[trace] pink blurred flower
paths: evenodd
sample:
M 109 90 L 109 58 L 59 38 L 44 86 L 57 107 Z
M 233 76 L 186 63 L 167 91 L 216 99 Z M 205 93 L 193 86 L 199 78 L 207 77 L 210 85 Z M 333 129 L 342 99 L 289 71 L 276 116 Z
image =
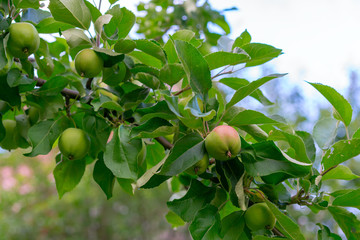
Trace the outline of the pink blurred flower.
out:
M 27 177 L 31 177 L 33 174 L 33 173 L 32 169 L 28 166 L 24 164 L 20 164 L 22 165 L 18 166 L 17 171 L 21 176 Z

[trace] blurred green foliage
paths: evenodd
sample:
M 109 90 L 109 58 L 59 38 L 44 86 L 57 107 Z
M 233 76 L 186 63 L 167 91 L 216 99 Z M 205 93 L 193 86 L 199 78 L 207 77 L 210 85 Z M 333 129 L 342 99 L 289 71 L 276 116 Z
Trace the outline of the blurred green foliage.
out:
M 46 156 L 30 159 L 23 156 L 21 151 L 15 151 L 11 153 L 0 154 L 0 240 L 21 239 L 35 239 L 39 240 L 46 239 L 65 239 L 69 240 L 96 239 L 178 239 L 190 239 L 189 234 L 185 226 L 173 231 L 166 221 L 165 216 L 167 212 L 166 202 L 171 195 L 165 183 L 157 189 L 136 191 L 136 196 L 131 196 L 120 190 L 119 185 L 115 183 L 114 195 L 109 201 L 92 178 L 93 165 L 87 169 L 80 183 L 75 190 L 67 194 L 59 201 L 52 172 L 55 166 L 55 160 L 54 152 Z

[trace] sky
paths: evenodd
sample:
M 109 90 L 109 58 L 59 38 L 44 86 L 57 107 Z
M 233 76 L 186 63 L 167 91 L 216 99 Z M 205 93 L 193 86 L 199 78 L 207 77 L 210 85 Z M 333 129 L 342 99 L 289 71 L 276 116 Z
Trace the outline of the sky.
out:
M 214 9 L 221 10 L 236 6 L 239 10 L 225 12 L 225 16 L 231 27 L 230 38 L 234 39 L 246 29 L 251 34 L 253 42 L 267 43 L 283 50 L 284 54 L 270 62 L 275 71 L 281 73 L 288 73 L 286 80 L 290 84 L 299 88 L 310 105 L 312 101 L 322 101 L 322 96 L 311 86 L 304 81 L 317 82 L 334 87 L 337 91 L 346 96 L 350 70 L 358 71 L 360 64 L 360 29 L 358 25 L 360 21 L 360 0 L 303 0 L 299 1 L 293 0 L 208 0 Z M 135 5 L 137 1 L 131 1 L 119 0 L 119 4 L 135 11 Z
M 226 12 L 226 17 L 231 26 L 232 33 L 230 37 L 235 38 L 246 29 L 252 36 L 253 42 L 259 42 L 272 45 L 283 50 L 284 54 L 271 62 L 277 71 L 283 73 L 288 72 L 288 80 L 302 88 L 308 97 L 319 97 L 315 90 L 303 81 L 319 82 L 333 87 L 344 95 L 348 83 L 349 70 L 356 70 L 360 65 L 360 29 L 358 25 L 360 21 L 360 1 L 350 0 L 304 0 L 300 1 L 290 0 L 244 0 L 240 1 L 230 0 L 225 1 L 211 0 L 211 5 L 216 9 L 225 9 L 236 5 L 239 11 Z

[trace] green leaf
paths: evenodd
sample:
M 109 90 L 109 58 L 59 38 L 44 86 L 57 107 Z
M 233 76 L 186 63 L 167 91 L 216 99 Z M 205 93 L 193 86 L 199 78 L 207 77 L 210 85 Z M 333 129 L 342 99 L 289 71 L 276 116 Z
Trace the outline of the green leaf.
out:
M 219 81 L 219 82 L 224 84 L 229 87 L 235 90 L 237 90 L 249 84 L 250 83 L 248 80 L 241 78 L 230 77 L 228 78 L 224 78 L 220 80 Z M 261 103 L 266 106 L 275 104 L 267 98 L 264 95 L 260 89 L 257 89 L 248 96 L 250 96 L 257 100 Z
M 87 133 L 91 140 L 91 143 L 89 151 L 89 155 L 95 160 L 98 156 L 99 152 L 104 151 L 105 151 L 108 139 L 111 131 L 111 127 L 108 124 L 105 119 L 91 115 L 86 115 L 81 117 L 82 121 L 82 129 Z
M 10 70 L 7 75 L 7 81 L 8 85 L 12 88 L 17 86 L 20 85 L 27 85 L 33 83 L 34 81 L 33 79 L 29 78 L 24 75 L 22 75 L 19 69 L 15 68 L 14 68 Z
M 52 17 L 51 17 L 43 19 L 38 25 L 37 23 L 36 28 L 39 33 L 58 33 L 58 32 L 73 28 L 75 27 L 73 25 L 64 23 L 59 21 L 54 21 L 56 20 Z
M 165 151 L 163 146 L 157 141 L 153 139 L 150 143 L 146 145 L 146 159 L 148 166 L 148 167 L 152 167 L 158 164 L 165 156 Z
M 73 28 L 63 31 L 62 33 L 66 40 L 66 41 L 70 48 L 72 48 L 81 47 L 88 48 L 92 46 L 92 44 L 90 40 L 85 34 L 83 30 Z
M 252 239 L 251 234 L 247 229 L 245 225 L 244 212 L 242 211 L 235 211 L 223 218 L 221 224 L 221 235 L 223 240 L 248 240 Z
M 118 29 L 118 33 L 117 34 L 119 39 L 121 38 L 125 38 L 129 33 L 133 26 L 134 26 L 136 19 L 135 15 L 129 10 L 124 7 L 122 9 L 121 7 L 122 15 L 121 21 L 117 24 Z
M 139 126 L 133 127 L 131 131 L 131 137 L 134 138 L 136 137 L 141 138 L 155 138 L 161 136 L 172 134 L 174 131 L 174 126 L 166 120 L 165 120 L 161 118 L 153 118 Z
M 265 141 L 257 143 L 250 145 L 243 141 L 242 140 L 242 145 L 241 158 L 246 170 L 248 174 L 254 177 L 261 176 L 265 183 L 273 184 L 277 184 L 288 178 L 299 177 L 307 175 L 311 169 L 311 164 L 301 162 L 294 159 L 288 156 L 283 152 L 271 141 Z
M 318 121 L 315 125 L 313 129 L 313 136 L 316 142 L 321 149 L 327 149 L 334 143 L 337 132 L 338 126 L 338 120 L 337 120 L 333 118 L 323 118 Z
M 86 162 L 84 159 L 72 161 L 65 158 L 63 158 L 56 166 L 53 173 L 54 175 L 56 186 L 59 196 L 60 200 L 65 193 L 70 191 L 76 187 L 76 186 L 80 181 L 85 171 L 86 166 Z
M 19 93 L 19 88 L 17 87 L 10 87 L 7 82 L 7 75 L 3 75 L 1 76 L 0 77 L 0 100 L 3 100 L 7 102 L 12 106 L 19 106 L 21 103 L 21 99 Z
M 340 119 L 347 127 L 350 123 L 352 118 L 352 108 L 349 102 L 340 94 L 333 88 L 319 83 L 311 83 L 307 82 L 310 84 L 322 94 L 332 105 L 335 109 L 338 114 L 337 114 L 340 118 Z
M 177 53 L 182 63 L 187 76 L 190 82 L 190 85 L 193 91 L 202 95 L 203 97 L 209 91 L 212 86 L 211 77 L 209 67 L 207 63 L 199 51 L 192 45 L 184 41 L 178 40 L 174 41 Z
M 198 211 L 198 212 L 191 224 L 190 223 L 189 230 L 194 240 L 208 239 L 212 239 L 214 240 L 218 239 L 220 240 L 219 234 L 220 230 L 220 217 L 218 212 L 218 208 L 215 207 L 211 205 L 209 205 L 204 208 Z
M 109 168 L 116 177 L 121 178 L 136 180 L 140 172 L 140 164 L 139 154 L 142 149 L 142 139 L 130 139 L 130 129 L 122 125 L 113 131 L 113 136 L 110 142 L 106 146 L 106 150 L 104 154 L 104 161 L 107 168 Z
M 360 222 L 357 218 L 353 213 L 347 211 L 346 209 L 339 207 L 330 206 L 329 208 L 328 206 L 328 210 L 331 214 L 342 230 L 345 234 L 347 238 L 347 239 L 352 240 L 360 239 Z
M 356 139 L 346 140 L 342 140 L 337 142 L 328 149 L 325 153 L 322 159 L 322 163 L 324 167 L 324 171 L 330 168 L 348 160 L 360 154 L 360 139 L 354 138 Z
M 5 50 L 4 42 L 4 38 L 2 37 L 0 37 L 0 69 L 2 69 L 7 65 L 8 61 L 6 57 Z
M 328 227 L 318 223 L 316 224 L 321 228 L 318 231 L 318 240 L 342 240 L 341 237 L 336 234 L 332 233 Z
M 197 214 L 197 212 L 205 206 L 210 203 L 210 202 L 214 197 L 216 192 L 215 188 L 205 186 L 200 182 L 194 179 L 192 179 L 189 189 L 184 197 L 167 202 L 168 208 L 182 218 L 185 222 L 190 222 L 194 219 Z
M 141 116 L 140 122 L 146 121 L 152 118 L 159 117 L 157 118 L 162 118 L 167 120 L 176 119 L 176 115 L 172 112 L 168 106 L 168 105 L 165 100 L 156 103 L 156 104 L 149 107 L 143 108 L 137 108 L 136 112 L 140 114 Z
M 94 24 L 96 32 L 101 36 L 103 32 L 103 29 L 104 25 L 108 24 L 111 20 L 113 17 L 113 15 L 109 14 L 105 14 L 103 15 L 98 17 L 95 23 Z
M 340 196 L 336 197 L 332 203 L 333 207 L 334 206 L 351 207 L 360 208 L 360 189 L 357 189 L 350 192 L 344 194 Z
M 99 159 L 95 164 L 93 172 L 93 177 L 95 181 L 101 188 L 106 195 L 108 200 L 112 197 L 113 186 L 114 188 L 115 177 L 112 173 L 106 166 L 103 159 L 103 154 L 99 154 Z
M 147 86 L 153 89 L 158 89 L 160 86 L 160 82 L 158 78 L 150 74 L 141 72 L 135 75 L 135 79 Z
M 353 134 L 352 138 L 360 138 L 360 127 L 359 130 L 358 128 L 354 134 Z
M 354 174 L 351 170 L 351 169 L 346 166 L 342 165 L 340 165 L 335 168 L 326 173 L 326 174 L 322 176 L 322 181 L 330 179 L 336 179 L 347 180 L 351 180 L 355 179 L 360 178 L 360 176 Z
M 54 96 L 59 95 L 64 88 L 68 85 L 69 81 L 70 80 L 62 76 L 55 76 L 57 77 L 52 78 L 45 83 L 37 92 L 39 95 L 44 96 Z
M 185 225 L 185 223 L 178 215 L 177 216 L 174 212 L 170 211 L 165 215 L 165 217 L 167 221 L 167 222 L 171 224 L 172 228 L 177 228 L 177 227 Z
M 91 14 L 92 22 L 95 23 L 98 17 L 100 17 L 102 15 L 100 11 L 99 9 L 98 11 L 98 7 L 97 9 L 93 4 L 86 0 L 84 1 L 89 10 Z
M 255 124 L 249 124 L 251 125 L 246 125 L 238 126 L 240 129 L 246 132 L 254 138 L 258 142 L 266 140 L 268 138 L 268 134 L 257 125 Z
M 223 118 L 223 121 L 227 123 L 232 126 L 240 127 L 245 125 L 256 124 L 276 124 L 279 123 L 275 120 L 270 118 L 259 112 L 252 110 L 244 110 L 239 112 L 237 111 L 233 111 L 234 108 L 230 108 L 226 113 Z
M 243 45 L 248 44 L 251 42 L 251 36 L 246 29 L 238 38 L 236 38 L 232 46 L 232 50 L 233 49 L 236 47 L 237 47 L 241 48 Z
M 195 133 L 191 133 L 178 140 L 175 144 L 165 162 L 160 172 L 161 175 L 169 176 L 173 176 L 182 172 L 186 170 L 193 165 L 202 159 L 205 153 L 204 139 L 200 135 Z
M 31 8 L 38 9 L 40 7 L 40 3 L 39 0 L 13 0 L 13 2 L 17 9 L 18 8 Z
M 25 8 L 21 17 L 21 21 L 24 22 L 26 21 L 31 22 L 35 25 L 42 21 L 42 20 L 51 16 L 50 12 L 39 9 L 29 8 L 26 9 Z
M 229 185 L 229 189 L 227 189 L 229 193 L 230 197 L 230 199 L 233 205 L 240 208 L 245 208 L 244 203 L 244 196 L 242 186 L 242 177 L 244 173 L 244 165 L 240 162 L 238 158 L 235 158 L 224 162 L 220 161 L 216 162 L 217 168 L 217 172 L 219 175 L 219 168 L 221 168 L 225 177 L 226 177 L 227 184 Z
M 282 50 L 274 47 L 273 46 L 259 43 L 248 43 L 250 44 L 243 45 L 242 48 L 244 50 L 250 55 L 251 59 L 246 63 L 246 67 L 248 67 L 260 65 L 269 61 L 277 57 L 282 54 Z
M 161 68 L 160 73 L 159 79 L 164 83 L 168 84 L 171 86 L 172 86 L 178 82 L 185 76 L 185 72 L 181 64 L 174 63 L 172 64 L 166 64 Z
M 159 169 L 163 164 L 165 162 L 165 158 L 162 160 L 157 164 L 148 170 L 137 180 L 136 185 L 137 188 L 141 188 L 148 189 L 153 188 L 158 186 L 162 183 L 170 178 L 170 176 L 166 176 L 158 174 L 159 170 Z
M 98 98 L 96 98 L 90 103 L 94 106 L 94 110 L 97 111 L 99 111 L 100 108 L 105 108 L 118 111 L 119 112 L 124 112 L 124 110 L 119 103 L 118 103 L 114 101 L 109 97 L 104 95 L 102 95 Z
M 68 119 L 62 117 L 56 120 L 48 120 L 39 122 L 31 127 L 28 132 L 28 136 L 31 142 L 32 146 L 32 151 L 28 153 L 24 154 L 25 156 L 32 157 L 39 155 L 44 155 L 48 154 L 51 150 L 53 145 L 56 140 L 60 135 L 69 125 Z
M 304 142 L 307 155 L 309 159 L 313 162 L 315 161 L 316 155 L 316 149 L 315 145 L 314 140 L 310 133 L 303 131 L 296 131 L 296 135 L 297 135 L 302 138 L 303 142 Z
M 67 23 L 80 28 L 84 29 L 88 29 L 90 26 L 91 18 L 91 14 L 88 8 L 85 4 L 83 0 L 74 0 L 70 1 L 64 0 L 50 0 L 49 8 L 54 19 L 61 22 Z
M 221 52 L 217 52 L 211 53 L 209 54 L 204 57 L 207 62 L 209 66 L 210 70 L 217 69 L 217 68 L 229 65 L 231 66 L 246 62 L 250 59 L 248 55 L 244 53 L 237 53 L 225 52 L 219 51 Z
M 284 240 L 284 238 L 280 237 L 270 237 L 258 235 L 254 237 L 253 236 L 252 240 Z
M 41 39 L 40 44 L 39 50 L 34 54 L 35 56 L 36 62 L 39 66 L 40 70 L 45 73 L 47 77 L 50 77 L 52 74 L 54 70 L 54 63 L 51 55 L 49 49 L 48 43 L 44 40 Z M 30 62 L 30 64 L 32 68 L 32 64 Z
M 198 99 L 200 99 L 196 96 L 194 96 L 187 104 L 184 109 L 185 110 L 190 110 L 190 113 L 195 117 L 204 119 L 204 121 L 210 121 L 216 115 L 216 111 L 213 109 L 207 112 L 203 113 L 199 105 Z
M 157 44 L 152 41 L 145 39 L 141 39 L 137 40 L 133 40 L 136 44 L 136 48 L 158 59 L 164 64 L 166 63 L 166 57 L 164 52 L 162 48 Z
M 160 70 L 156 68 L 142 64 L 135 64 L 134 67 L 133 67 L 130 69 L 131 73 L 135 74 L 140 73 L 146 73 L 151 75 L 157 78 L 159 78 L 160 72 Z
M 278 224 L 282 227 L 282 231 L 281 232 L 291 239 L 296 240 L 305 240 L 305 238 L 301 232 L 301 231 L 298 225 L 292 220 L 278 209 L 277 206 L 270 202 L 269 200 L 265 199 L 265 201 L 267 205 L 270 209 L 273 214 L 274 214 Z
M 111 67 L 117 63 L 118 63 L 124 60 L 124 54 L 118 53 L 115 52 L 109 49 L 94 47 L 94 51 L 103 59 L 104 63 L 104 67 Z
M 230 101 L 226 106 L 226 109 L 228 109 L 252 93 L 261 86 L 267 82 L 276 78 L 282 77 L 286 75 L 287 74 L 272 74 L 249 83 L 249 84 L 237 90 L 233 96 Z
M 135 49 L 136 45 L 135 41 L 128 39 L 119 39 L 114 46 L 114 51 L 119 53 L 123 53 L 126 54 L 131 52 Z
M 290 134 L 280 130 L 273 130 L 269 135 L 268 141 L 269 140 L 280 141 L 284 141 L 288 142 L 291 147 L 295 150 L 295 158 L 300 161 L 306 163 L 311 163 L 311 162 L 307 155 L 305 145 L 302 139 L 298 136 Z
M 134 194 L 133 184 L 133 180 L 129 179 L 127 179 L 117 178 L 117 181 L 122 189 L 128 194 L 131 196 L 135 195 Z
M 108 68 L 103 68 L 103 77 L 102 81 L 110 86 L 116 87 L 117 86 L 122 82 L 128 79 L 130 73 L 127 68 L 125 63 L 124 62 L 120 62 L 120 63 Z
M 133 52 L 129 53 L 130 56 L 137 59 L 139 62 L 152 67 L 159 69 L 161 69 L 163 65 L 161 61 L 154 57 L 143 52 L 139 51 L 131 51 Z

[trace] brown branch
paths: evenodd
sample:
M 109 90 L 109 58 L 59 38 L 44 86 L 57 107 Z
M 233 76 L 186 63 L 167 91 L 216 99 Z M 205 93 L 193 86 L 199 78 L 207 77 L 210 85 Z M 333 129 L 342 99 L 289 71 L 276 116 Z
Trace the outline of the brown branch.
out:
M 78 91 L 73 90 L 64 88 L 61 92 L 62 95 L 66 97 L 68 97 L 72 99 L 80 99 L 80 95 Z M 33 77 L 35 78 L 33 79 L 37 81 L 36 86 L 43 86 L 46 82 L 46 80 L 35 77 Z
M 165 149 L 169 149 L 173 148 L 173 144 L 171 144 L 168 140 L 161 136 L 160 137 L 156 137 L 155 140 L 159 142 Z
M 191 89 L 191 87 L 189 86 L 187 87 L 186 87 L 175 93 L 174 92 L 174 96 L 177 96 L 186 91 Z
M 94 78 L 89 78 L 86 84 L 86 88 L 89 90 L 91 90 L 91 85 Z
M 272 230 L 273 233 L 277 236 L 285 237 L 278 229 L 274 227 Z
M 339 165 L 334 165 L 336 166 L 333 166 L 328 169 L 320 174 L 322 176 L 323 176 L 330 171 L 338 166 Z

